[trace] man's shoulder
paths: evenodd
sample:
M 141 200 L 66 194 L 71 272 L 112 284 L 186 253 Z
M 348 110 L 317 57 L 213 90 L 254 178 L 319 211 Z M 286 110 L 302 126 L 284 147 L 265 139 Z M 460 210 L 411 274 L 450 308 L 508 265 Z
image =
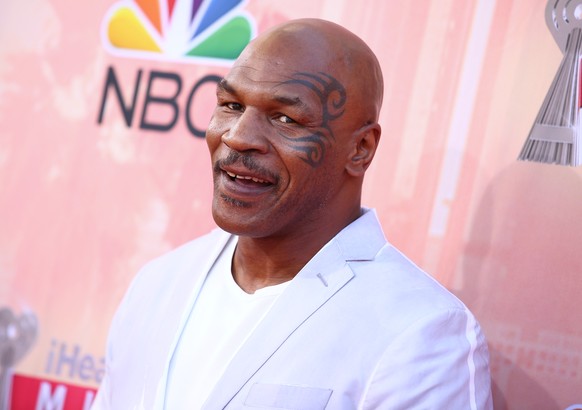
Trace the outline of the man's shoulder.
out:
M 403 323 L 442 312 L 448 312 L 460 310 L 467 311 L 465 305 L 450 291 L 429 274 L 414 263 L 390 243 L 386 243 L 373 260 L 367 261 L 349 262 L 350 267 L 354 273 L 355 277 L 351 285 L 355 292 L 367 296 L 360 299 L 364 309 L 371 312 L 377 312 L 379 316 L 378 320 L 385 320 L 394 321 L 393 315 L 388 315 L 387 312 L 401 311 Z
M 440 309 L 465 309 L 463 303 L 433 277 L 412 261 L 386 239 L 380 223 L 374 210 L 365 208 L 361 217 L 341 232 L 333 241 L 337 246 L 342 257 L 350 267 L 355 275 L 355 279 L 347 289 L 367 296 L 361 300 L 363 305 L 375 304 L 377 312 L 386 309 L 410 307 L 415 312 L 429 312 Z M 330 261 L 324 260 L 325 264 Z

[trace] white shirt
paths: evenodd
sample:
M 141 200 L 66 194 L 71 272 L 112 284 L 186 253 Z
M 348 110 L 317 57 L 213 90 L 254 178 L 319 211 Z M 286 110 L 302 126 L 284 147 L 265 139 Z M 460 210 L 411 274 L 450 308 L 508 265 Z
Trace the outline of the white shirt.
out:
M 191 312 L 170 365 L 168 388 L 165 408 L 170 409 L 200 409 L 231 360 L 240 347 L 271 307 L 288 282 L 259 289 L 253 294 L 246 294 L 234 281 L 231 271 L 231 263 L 235 247 L 235 241 L 231 239 L 206 278 L 200 294 Z

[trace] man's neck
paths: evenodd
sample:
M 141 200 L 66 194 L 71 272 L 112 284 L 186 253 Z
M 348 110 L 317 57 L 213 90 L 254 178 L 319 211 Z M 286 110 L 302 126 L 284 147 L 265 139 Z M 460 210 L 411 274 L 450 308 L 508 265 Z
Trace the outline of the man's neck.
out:
M 353 215 L 343 223 L 322 227 L 317 230 L 289 236 L 262 238 L 240 237 L 234 254 L 232 266 L 233 277 L 238 285 L 247 293 L 253 293 L 258 289 L 279 284 L 293 279 L 321 248 L 346 226 L 359 217 L 359 213 Z

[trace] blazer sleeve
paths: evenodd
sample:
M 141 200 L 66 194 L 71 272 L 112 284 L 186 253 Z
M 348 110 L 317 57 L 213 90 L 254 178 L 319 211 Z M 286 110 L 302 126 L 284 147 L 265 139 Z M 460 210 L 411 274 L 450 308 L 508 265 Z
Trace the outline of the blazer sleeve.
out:
M 486 342 L 478 324 L 471 313 L 467 309 L 455 308 L 443 311 L 436 311 L 412 324 L 388 346 L 371 377 L 359 408 L 364 409 L 456 409 L 487 410 L 492 409 L 490 378 L 488 363 L 489 357 Z

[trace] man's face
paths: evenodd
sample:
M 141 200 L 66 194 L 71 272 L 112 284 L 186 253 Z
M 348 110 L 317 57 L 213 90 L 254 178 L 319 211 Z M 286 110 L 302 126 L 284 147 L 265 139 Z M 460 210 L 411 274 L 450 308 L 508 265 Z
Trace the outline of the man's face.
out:
M 320 68 L 310 69 L 311 64 L 299 55 L 256 51 L 239 60 L 217 89 L 217 105 L 207 131 L 207 140 L 214 170 L 214 186 L 213 215 L 217 224 L 227 231 L 244 236 L 257 237 L 270 237 L 315 231 L 328 218 L 334 218 L 325 210 L 342 186 L 344 179 L 344 166 L 348 153 L 344 143 L 344 123 L 346 96 L 344 86 L 335 78 Z

